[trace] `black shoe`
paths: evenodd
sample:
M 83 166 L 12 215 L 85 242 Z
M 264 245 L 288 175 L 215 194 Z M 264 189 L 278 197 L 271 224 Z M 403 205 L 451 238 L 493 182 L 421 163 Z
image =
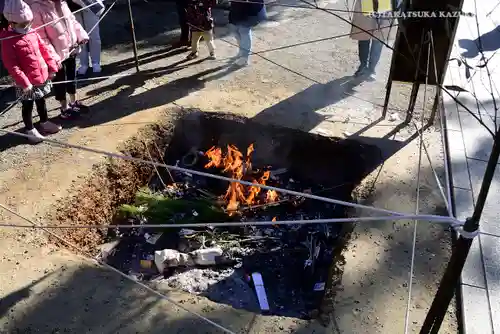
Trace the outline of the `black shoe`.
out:
M 368 68 L 366 66 L 362 65 L 360 65 L 357 70 L 354 74 L 355 77 L 358 77 L 364 75 L 368 70 Z
M 198 58 L 198 52 L 191 52 L 186 58 L 186 60 L 192 60 Z

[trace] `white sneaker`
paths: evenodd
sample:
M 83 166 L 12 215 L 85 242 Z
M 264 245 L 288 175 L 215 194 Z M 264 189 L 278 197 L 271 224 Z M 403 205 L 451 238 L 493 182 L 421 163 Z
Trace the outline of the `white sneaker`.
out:
M 249 65 L 249 61 L 247 57 L 241 57 L 239 58 L 235 61 L 235 63 L 236 65 L 241 66 L 247 66 Z
M 94 64 L 93 63 L 92 68 L 93 73 L 101 73 L 102 70 L 100 65 L 98 64 Z
M 42 142 L 45 138 L 45 137 L 40 134 L 36 128 L 31 129 L 33 130 L 28 130 L 27 133 L 27 135 L 31 136 L 29 137 L 29 141 L 34 144 Z
M 77 71 L 78 75 L 84 75 L 86 74 L 88 70 L 88 66 L 80 66 Z

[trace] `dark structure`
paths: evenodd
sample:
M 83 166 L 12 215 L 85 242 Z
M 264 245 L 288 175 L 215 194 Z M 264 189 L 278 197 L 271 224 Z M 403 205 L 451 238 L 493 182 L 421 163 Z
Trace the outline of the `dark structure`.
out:
M 397 35 L 388 83 L 384 112 L 385 117 L 393 80 L 413 84 L 406 121 L 410 123 L 420 84 L 425 84 L 438 86 L 431 118 L 431 123 L 434 118 L 438 105 L 448 61 L 458 24 L 459 17 L 445 14 L 462 10 L 463 0 L 411 0 L 406 0 L 403 7 L 402 12 L 409 14 L 405 19 L 401 20 Z M 421 329 L 420 334 L 438 333 L 454 294 L 457 290 L 457 285 L 471 246 L 473 239 L 478 233 L 480 220 L 500 155 L 500 130 L 495 128 L 494 142 L 474 211 L 471 217 L 467 219 L 453 247 L 452 254 L 432 304 Z M 409 13 L 424 12 L 434 14 L 421 17 Z
M 397 34 L 388 82 L 383 114 L 385 117 L 393 81 L 412 83 L 412 92 L 410 98 L 406 120 L 407 124 L 411 119 L 420 85 L 424 84 L 441 86 L 443 82 L 448 60 L 452 47 L 459 18 L 452 13 L 461 11 L 463 0 L 405 0 L 400 13 L 406 17 L 399 20 L 399 28 Z M 441 90 L 438 88 L 430 122 L 433 121 L 437 108 Z M 433 42 L 431 53 L 426 52 L 431 41 Z

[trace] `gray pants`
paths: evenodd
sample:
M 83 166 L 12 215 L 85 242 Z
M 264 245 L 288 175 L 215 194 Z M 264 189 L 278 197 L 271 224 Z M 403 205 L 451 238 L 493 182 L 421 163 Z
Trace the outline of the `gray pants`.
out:
M 75 14 L 75 16 L 78 21 L 87 32 L 93 29 L 89 34 L 89 40 L 88 44 L 82 47 L 82 50 L 78 57 L 81 67 L 89 67 L 89 57 L 92 64 L 100 65 L 101 43 L 98 21 L 99 17 L 89 10 L 87 9 L 82 11 Z

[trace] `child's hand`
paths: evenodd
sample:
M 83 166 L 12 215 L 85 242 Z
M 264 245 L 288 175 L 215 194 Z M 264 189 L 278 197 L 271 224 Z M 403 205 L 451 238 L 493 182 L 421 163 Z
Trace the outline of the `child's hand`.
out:
M 33 87 L 31 84 L 30 86 L 29 86 L 25 88 L 23 88 L 23 92 L 26 93 L 28 93 L 32 91 Z
M 89 39 L 85 39 L 79 42 L 80 45 L 84 45 L 88 43 L 89 41 Z

